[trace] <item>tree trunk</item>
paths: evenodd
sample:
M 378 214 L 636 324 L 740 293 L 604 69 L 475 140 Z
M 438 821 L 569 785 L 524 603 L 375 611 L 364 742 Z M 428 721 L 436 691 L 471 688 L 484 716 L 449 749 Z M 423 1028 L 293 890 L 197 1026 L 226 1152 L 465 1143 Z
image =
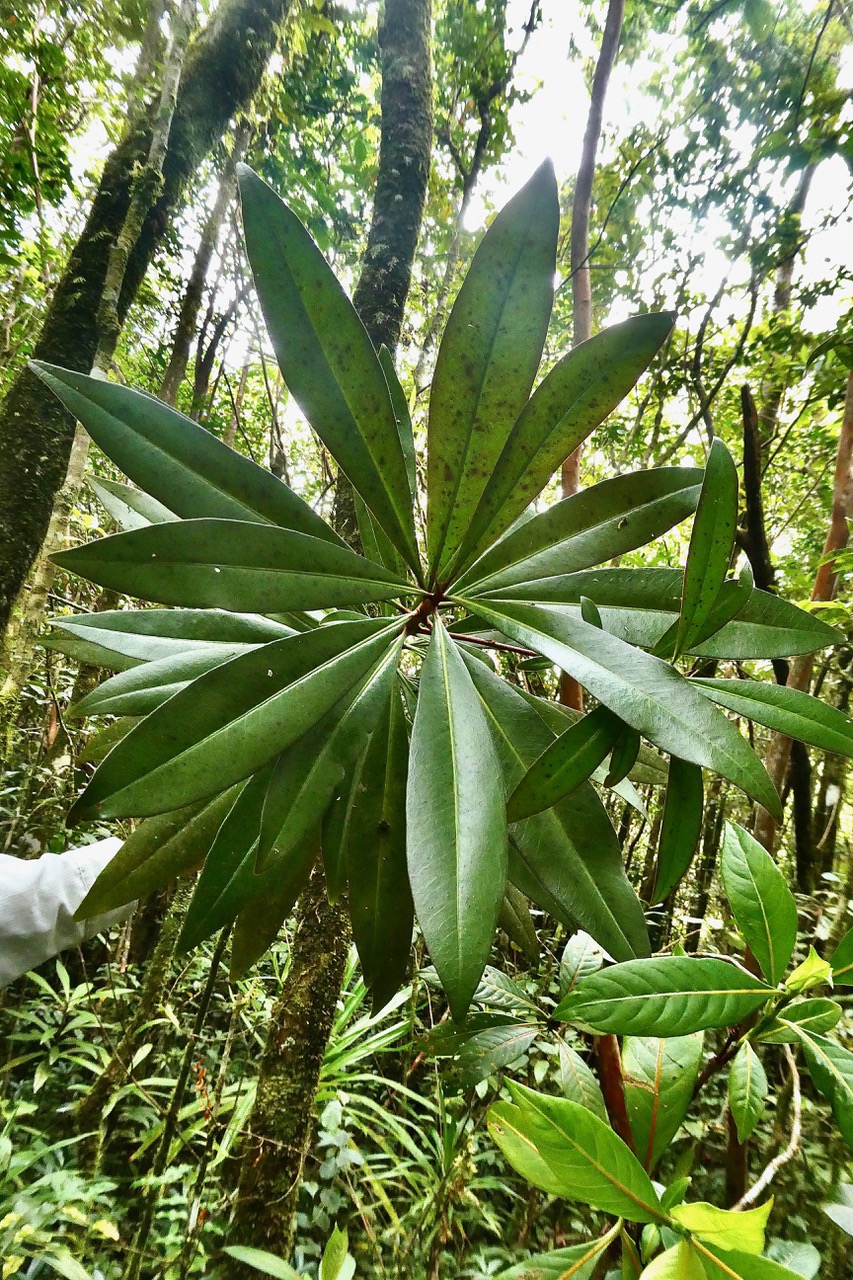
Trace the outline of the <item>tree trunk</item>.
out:
M 234 114 L 251 103 L 277 39 L 279 27 L 290 7 L 290 0 L 225 0 L 189 51 L 175 109 L 163 171 L 163 186 L 156 204 L 149 210 L 129 259 L 116 309 L 122 323 L 187 184 Z M 0 411 L 0 632 L 5 632 L 11 608 L 43 540 L 55 498 L 66 472 L 74 431 L 74 420 L 27 368 L 14 382 Z M 144 162 L 151 143 L 152 111 L 148 111 L 132 127 L 108 159 L 85 227 L 76 244 L 49 307 L 34 352 L 36 358 L 88 373 L 99 341 L 98 319 L 110 253 L 127 215 L 134 173 Z
M 264 1248 L 286 1258 L 292 1249 L 294 1219 L 303 1169 L 312 1138 L 314 1102 L 350 941 L 349 923 L 344 904 L 329 905 L 322 872 L 316 871 L 300 903 L 290 970 L 272 1014 L 246 1146 L 229 1242 Z M 382 72 L 380 161 L 373 216 L 361 277 L 353 300 L 374 343 L 394 349 L 399 338 L 426 193 L 432 140 L 431 0 L 387 0 L 380 32 Z M 348 501 L 336 502 L 337 529 L 346 537 L 356 525 L 350 488 Z M 256 1272 L 230 1259 L 223 1262 L 221 1274 L 231 1280 L 251 1280 Z

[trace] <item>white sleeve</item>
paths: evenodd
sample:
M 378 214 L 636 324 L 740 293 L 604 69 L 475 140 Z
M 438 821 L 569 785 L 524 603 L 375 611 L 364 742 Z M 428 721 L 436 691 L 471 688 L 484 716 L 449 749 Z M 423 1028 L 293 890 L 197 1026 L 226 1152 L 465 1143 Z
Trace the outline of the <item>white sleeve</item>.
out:
M 130 904 L 114 912 L 81 922 L 74 921 L 73 916 L 100 873 L 123 844 L 118 837 L 111 837 L 59 854 L 45 854 L 36 859 L 26 860 L 0 854 L 0 989 L 67 947 L 74 946 L 127 916 L 136 904 Z

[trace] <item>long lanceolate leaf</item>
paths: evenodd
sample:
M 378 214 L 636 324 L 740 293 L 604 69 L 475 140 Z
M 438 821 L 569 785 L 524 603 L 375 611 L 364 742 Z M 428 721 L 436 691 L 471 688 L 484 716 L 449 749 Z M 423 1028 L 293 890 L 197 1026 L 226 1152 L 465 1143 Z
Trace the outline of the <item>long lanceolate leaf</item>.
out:
M 704 794 L 702 772 L 698 766 L 673 755 L 670 759 L 663 814 L 661 823 L 654 885 L 651 897 L 651 903 L 663 902 L 688 869 L 698 845 L 702 825 Z
M 33 369 L 83 425 L 98 445 L 137 486 L 181 518 L 212 517 L 240 520 L 264 521 L 340 544 L 341 540 L 313 509 L 273 475 L 225 445 L 204 428 L 153 397 L 115 383 L 35 362 Z
M 668 664 L 625 643 L 554 606 L 527 604 L 517 601 L 481 598 L 461 601 L 472 611 L 496 626 L 515 642 L 536 649 L 558 664 L 609 709 L 659 748 L 703 767 L 709 767 L 736 784 L 774 814 L 781 814 L 779 799 L 763 765 L 737 729 Z
M 267 617 L 212 610 L 145 609 L 109 611 L 80 616 L 53 618 L 51 624 L 61 632 L 53 646 L 63 651 L 63 637 L 67 635 L 101 654 L 98 664 L 118 669 L 188 654 L 214 646 L 257 645 L 294 635 L 294 629 Z
M 666 1217 L 649 1176 L 631 1151 L 606 1123 L 579 1104 L 535 1092 L 517 1084 L 508 1084 L 514 1104 L 498 1103 L 489 1113 L 489 1129 L 502 1148 L 502 1127 L 508 1123 L 531 1144 L 557 1178 L 562 1196 L 637 1222 L 663 1222 Z
M 106 680 L 69 711 L 77 716 L 98 715 L 116 715 L 139 716 L 148 714 L 200 675 L 256 647 L 247 645 L 214 645 L 197 646 L 188 652 L 137 665 Z
M 365 328 L 327 262 L 300 220 L 258 176 L 243 165 L 238 166 L 246 246 L 261 305 L 285 382 L 310 423 L 410 567 L 419 573 L 409 481 L 395 414 L 383 370 Z
M 569 352 L 544 378 L 517 419 L 489 479 L 453 564 L 463 568 L 503 533 L 543 489 L 559 465 L 617 405 L 640 377 L 672 328 L 673 313 L 636 316 L 598 334 Z
M 72 811 L 72 821 L 95 812 L 103 816 L 140 815 L 162 812 L 210 795 L 250 774 L 302 735 L 358 681 L 388 647 L 395 643 L 402 624 L 366 621 L 328 625 L 260 647 L 205 674 L 153 712 L 121 741 L 100 766 Z
M 632 961 L 605 969 L 582 980 L 557 1008 L 555 1016 L 602 1033 L 663 1036 L 684 1035 L 703 1030 L 733 1025 L 759 1008 L 772 994 L 772 989 L 744 970 L 721 959 L 701 959 L 675 956 Z
M 54 556 L 56 564 L 109 588 L 157 603 L 248 612 L 279 613 L 294 609 L 313 609 L 391 599 L 411 589 L 404 580 L 351 550 L 303 533 L 244 521 L 202 519 L 155 525 L 101 539 Z
M 816 1086 L 831 1104 L 835 1120 L 846 1142 L 853 1148 L 853 1054 L 825 1036 L 808 1032 L 797 1024 L 780 1019 L 791 1032 L 796 1035 L 802 1047 L 807 1067 Z
M 167 521 L 174 522 L 179 518 L 164 506 L 142 490 L 103 478 L 91 478 L 89 483 L 99 499 L 121 530 L 125 531 Z
M 624 872 L 619 843 L 601 800 L 590 783 L 583 783 L 570 795 L 550 809 L 511 826 L 510 876 L 524 893 L 571 929 L 581 928 L 594 937 L 616 959 L 627 959 L 648 954 L 649 945 L 642 908 Z M 554 738 L 553 732 L 522 693 L 468 654 L 463 656 L 488 718 L 508 789 L 514 787 L 528 767 Z
M 453 592 L 479 595 L 489 593 L 539 600 L 539 581 L 585 569 L 641 546 L 681 521 L 696 508 L 701 472 L 684 468 L 661 468 L 613 478 L 560 502 L 517 527 L 482 556 L 452 587 Z M 598 604 L 595 591 L 584 592 Z
M 738 508 L 738 487 L 736 467 L 722 440 L 715 439 L 711 446 L 693 526 L 684 574 L 681 608 L 675 640 L 675 656 L 685 651 L 700 634 L 716 602 L 728 570 L 736 532 Z
M 736 921 L 767 980 L 775 985 L 779 983 L 788 966 L 796 943 L 798 919 L 796 903 L 784 877 L 766 850 L 744 829 L 734 824 L 726 824 L 721 861 L 722 880 Z
M 853 757 L 853 718 L 803 691 L 769 682 L 746 680 L 699 678 L 693 681 L 713 701 L 758 723 L 818 748 L 840 754 L 849 758 Z
M 565 730 L 534 763 L 511 794 L 507 807 L 508 821 L 514 822 L 544 810 L 560 800 L 589 778 L 611 749 L 624 727 L 622 721 L 605 707 L 598 707 Z
M 421 677 L 417 708 L 412 732 L 407 800 L 407 843 L 409 874 L 418 920 L 456 1018 L 463 1018 L 486 964 L 504 891 L 507 865 L 507 838 L 503 782 L 487 719 L 461 655 L 440 621 L 436 619 Z
M 497 216 L 480 245 L 452 309 L 439 350 L 431 391 L 428 433 L 428 511 L 427 526 L 430 574 L 443 580 L 516 419 L 529 397 L 542 352 L 552 305 L 559 216 L 556 178 L 548 161 Z

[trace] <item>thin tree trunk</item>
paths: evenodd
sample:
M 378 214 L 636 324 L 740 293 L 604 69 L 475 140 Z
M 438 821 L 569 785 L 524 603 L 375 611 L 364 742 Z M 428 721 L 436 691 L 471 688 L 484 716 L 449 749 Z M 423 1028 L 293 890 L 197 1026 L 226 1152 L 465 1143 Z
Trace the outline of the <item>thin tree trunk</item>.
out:
M 272 1013 L 258 1083 L 229 1239 L 230 1243 L 264 1248 L 286 1258 L 292 1249 L 294 1219 L 304 1164 L 312 1141 L 314 1101 L 350 942 L 349 920 L 343 903 L 329 905 L 322 873 L 317 870 L 301 899 L 289 973 Z M 375 346 L 397 347 L 426 194 L 432 141 L 431 0 L 387 0 L 379 37 L 382 57 L 382 119 L 379 169 L 372 222 L 362 270 L 354 301 Z M 337 529 L 346 537 L 356 527 L 352 498 L 336 507 Z M 231 1280 L 251 1280 L 256 1272 L 230 1259 L 222 1264 L 222 1275 Z
M 155 205 L 149 210 L 128 262 L 116 311 L 123 322 L 153 255 L 163 239 L 184 188 L 236 112 L 248 106 L 258 87 L 292 0 L 224 0 L 202 33 L 193 43 L 187 57 L 163 168 L 163 187 Z M 0 632 L 5 632 L 9 614 L 44 537 L 56 495 L 66 471 L 74 433 L 74 420 L 31 372 L 25 368 L 13 384 L 0 411 Z M 98 343 L 98 317 L 110 253 L 127 215 L 134 172 L 146 161 L 153 125 L 152 112 L 146 112 L 108 158 L 85 228 L 78 239 L 50 305 L 33 353 L 36 358 L 85 372 L 91 368 Z
M 185 376 L 208 269 L 217 244 L 225 216 L 236 192 L 236 163 L 241 159 L 247 145 L 249 130 L 244 124 L 237 131 L 230 156 L 226 158 L 214 205 L 205 223 L 179 311 L 170 359 L 159 389 L 159 398 L 174 406 L 179 387 Z

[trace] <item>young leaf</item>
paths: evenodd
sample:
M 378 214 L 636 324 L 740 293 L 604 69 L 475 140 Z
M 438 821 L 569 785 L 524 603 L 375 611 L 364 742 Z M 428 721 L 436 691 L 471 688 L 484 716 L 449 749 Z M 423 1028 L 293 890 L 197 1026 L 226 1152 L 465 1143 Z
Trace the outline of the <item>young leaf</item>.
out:
M 648 954 L 649 946 L 642 908 L 624 872 L 618 840 L 601 801 L 590 784 L 583 784 L 576 792 L 551 809 L 514 826 L 511 831 L 510 874 L 520 890 L 572 929 L 583 928 L 614 956 L 619 959 Z M 552 731 L 520 691 L 497 676 L 481 663 L 462 654 L 481 700 L 496 744 L 507 785 L 510 790 L 553 737 Z M 557 710 L 560 725 L 565 722 Z
M 727 573 L 735 538 L 738 510 L 738 482 L 736 468 L 727 448 L 717 437 L 711 446 L 692 530 L 684 576 L 681 606 L 675 642 L 675 657 L 684 652 L 701 632 L 716 602 Z
M 513 641 L 542 652 L 593 694 L 599 701 L 662 750 L 717 772 L 743 789 L 773 814 L 781 815 L 779 798 L 762 763 L 736 728 L 669 665 L 552 606 L 493 599 L 462 603 L 502 631 Z
M 800 994 L 817 986 L 826 985 L 832 985 L 833 980 L 831 966 L 828 962 L 820 958 L 812 945 L 806 957 L 789 975 L 785 983 L 786 992 Z
M 154 525 L 101 539 L 53 556 L 54 562 L 64 569 L 128 595 L 165 604 L 243 612 L 278 613 L 292 609 L 311 609 L 392 599 L 411 590 L 400 577 L 346 548 L 294 531 L 244 521 L 205 519 Z
M 626 1103 L 638 1157 L 650 1173 L 672 1141 L 685 1118 L 692 1102 L 695 1085 L 703 1059 L 703 1035 L 699 1033 L 687 1036 L 663 1038 L 627 1037 L 623 1043 L 622 1054 Z
M 490 476 L 455 561 L 461 568 L 496 540 L 539 494 L 560 464 L 619 403 L 642 374 L 672 328 L 673 313 L 636 316 L 600 332 L 565 355 L 544 378 L 517 419 Z
M 584 979 L 555 1009 L 555 1017 L 601 1033 L 667 1036 L 686 1035 L 701 1030 L 732 1026 L 764 1004 L 773 991 L 751 974 L 721 959 L 671 956 L 631 961 L 613 966 Z
M 363 777 L 367 780 L 348 824 L 345 852 L 353 933 L 366 984 L 372 995 L 374 1010 L 382 1008 L 404 982 L 411 949 L 413 922 L 413 905 L 406 864 L 406 787 L 408 763 L 408 736 L 402 702 L 395 680 L 382 715 L 371 735 L 363 762 Z
M 205 797 L 249 775 L 303 734 L 321 716 L 395 643 L 401 624 L 367 621 L 360 623 L 340 623 L 264 645 L 207 672 L 155 710 L 123 739 L 104 761 L 73 808 L 70 821 L 97 812 L 100 816 L 141 815 L 166 811 Z
M 507 1082 L 514 1105 L 512 1112 L 520 1130 L 557 1177 L 561 1196 L 636 1222 L 666 1221 L 658 1196 L 649 1177 L 634 1155 L 608 1124 L 577 1103 L 537 1093 L 515 1083 Z M 490 1130 L 511 1160 L 501 1141 L 501 1117 L 497 1107 L 490 1114 Z
M 312 508 L 272 474 L 218 440 L 211 432 L 149 395 L 121 385 L 34 361 L 31 367 L 82 424 L 95 442 L 134 484 L 181 519 L 212 518 L 268 522 L 343 546 L 342 540 Z
M 325 1247 L 321 1261 L 319 1280 L 350 1280 L 354 1272 L 354 1261 L 350 1256 L 348 1250 L 348 1233 L 336 1225 Z
M 623 722 L 605 707 L 598 707 L 568 728 L 548 746 L 541 756 L 537 758 L 511 794 L 507 806 L 507 821 L 515 822 L 549 808 L 585 782 L 609 752 L 624 727 Z
M 583 570 L 643 545 L 678 523 L 694 510 L 699 490 L 697 482 L 702 472 L 677 467 L 653 469 L 614 477 L 561 501 L 516 527 L 481 556 L 454 584 L 452 590 L 468 595 L 499 594 L 508 598 L 540 599 L 539 584 Z M 601 605 L 597 592 L 591 590 L 584 593 Z
M 764 1111 L 768 1090 L 767 1077 L 760 1060 L 749 1042 L 744 1042 L 731 1064 L 728 1077 L 728 1096 L 731 1113 L 736 1125 L 738 1141 L 743 1144 L 754 1130 Z
M 428 500 L 427 533 L 431 576 L 441 579 L 464 535 L 518 414 L 527 401 L 539 365 L 551 311 L 560 213 L 555 173 L 549 161 L 544 163 L 516 196 L 498 214 L 480 244 L 451 311 L 440 346 L 431 390 L 428 432 Z
M 664 901 L 689 868 L 701 835 L 704 802 L 702 771 L 698 766 L 673 755 L 670 759 L 663 813 L 659 838 L 654 887 L 651 896 L 651 904 Z
M 642 1272 L 640 1280 L 707 1280 L 707 1274 L 702 1264 L 702 1260 L 690 1241 L 683 1240 L 656 1256 Z
M 853 757 L 853 719 L 805 692 L 769 682 L 742 680 L 697 678 L 692 682 L 704 690 L 714 702 L 767 727 L 823 750 L 834 752 L 849 758 Z
M 265 320 L 285 382 L 311 425 L 411 568 L 419 573 L 410 488 L 395 414 L 383 369 L 364 326 L 320 250 L 298 218 L 263 181 L 245 165 L 238 165 L 246 247 Z
M 821 1034 L 834 1028 L 841 1018 L 843 1011 L 841 1006 L 834 1001 L 826 998 L 813 998 L 797 1002 L 785 1008 L 783 1017 L 774 1020 L 767 1029 L 758 1037 L 763 1043 L 798 1043 L 798 1033 L 791 1029 L 791 1024 L 808 1032 Z
M 411 742 L 407 803 L 407 853 L 411 886 L 418 920 L 456 1019 L 463 1017 L 480 979 L 489 953 L 506 882 L 507 842 L 503 780 L 486 716 L 462 657 L 437 617 L 422 671 Z
M 795 900 L 784 878 L 772 858 L 752 836 L 739 826 L 727 822 L 723 839 L 721 870 L 723 882 L 736 922 L 767 980 L 774 986 L 780 982 L 789 964 L 796 942 L 798 920 Z
M 718 1248 L 754 1255 L 760 1254 L 764 1250 L 766 1225 L 773 1205 L 772 1197 L 762 1205 L 753 1209 L 725 1210 L 703 1202 L 686 1203 L 673 1207 L 670 1211 L 671 1218 L 698 1239 Z
M 580 931 L 571 936 L 565 946 L 560 960 L 559 983 L 560 997 L 564 997 L 572 991 L 581 979 L 600 970 L 604 961 L 604 954 L 600 945 L 587 933 Z

